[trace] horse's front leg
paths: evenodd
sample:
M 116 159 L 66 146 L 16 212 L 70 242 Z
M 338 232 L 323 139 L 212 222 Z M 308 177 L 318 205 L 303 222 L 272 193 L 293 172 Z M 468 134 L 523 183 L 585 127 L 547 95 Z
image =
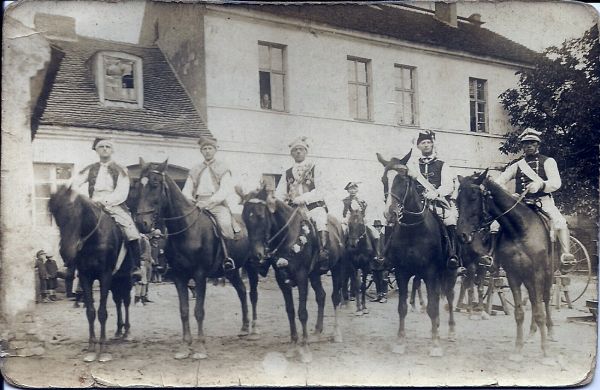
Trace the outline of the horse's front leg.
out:
M 290 345 L 286 353 L 286 357 L 291 358 L 295 356 L 297 349 L 298 334 L 297 333 L 295 318 L 295 312 L 293 299 L 292 288 L 289 284 L 285 283 L 284 278 L 279 272 L 276 272 L 276 276 L 277 282 L 283 295 L 290 328 L 290 332 L 291 340 Z
M 124 330 L 122 338 L 124 340 L 129 340 L 130 325 L 129 312 L 129 308 L 131 301 L 131 297 L 130 293 L 132 285 L 127 285 L 126 289 L 122 298 L 123 303 L 125 312 Z
M 547 351 L 546 316 L 544 312 L 544 305 L 543 301 L 544 285 L 543 274 L 542 273 L 535 275 L 533 282 L 533 287 L 530 283 L 526 283 L 526 286 L 532 306 L 532 316 L 540 332 L 541 342 L 541 346 L 543 358 L 547 358 Z
M 315 299 L 318 307 L 317 318 L 315 326 L 314 335 L 318 338 L 322 334 L 323 330 L 324 309 L 326 297 L 325 291 L 322 285 L 321 277 L 318 272 L 314 272 L 310 277 L 310 282 L 313 289 L 315 293 Z
M 443 352 L 440 343 L 439 331 L 440 317 L 439 309 L 440 293 L 440 284 L 441 282 L 439 276 L 434 273 L 428 276 L 425 280 L 427 295 L 427 312 L 431 321 L 431 330 L 432 346 L 429 355 L 433 357 L 438 357 L 443 356 Z
M 300 358 L 303 363 L 309 363 L 312 359 L 312 354 L 309 348 L 308 341 L 308 332 L 307 325 L 308 315 L 307 306 L 308 284 L 308 279 L 307 275 L 301 274 L 296 276 L 298 284 L 299 301 L 298 310 L 298 315 L 302 328 L 302 339 L 300 349 Z
M 194 312 L 198 328 L 198 338 L 197 342 L 198 344 L 192 357 L 194 359 L 206 359 L 208 356 L 206 351 L 205 340 L 203 329 L 203 324 L 205 313 L 204 306 L 206 291 L 206 276 L 202 273 L 197 273 L 195 276 L 195 285 L 196 297 L 195 310 Z M 247 305 L 246 307 L 246 322 L 247 320 Z M 239 272 L 238 274 L 238 280 L 239 278 Z M 245 287 L 244 289 L 244 295 L 245 293 Z
M 454 287 L 456 283 L 456 275 L 450 272 L 449 270 L 444 281 L 445 293 L 447 300 L 448 304 L 449 318 L 448 323 L 449 327 L 448 340 L 454 342 L 452 341 L 456 341 L 456 337 L 454 313 Z
M 248 279 L 250 287 L 250 300 L 252 307 L 252 322 L 251 333 L 249 337 L 250 340 L 258 340 L 260 337 L 260 331 L 258 326 L 257 315 L 257 310 L 258 292 L 257 288 L 258 284 L 258 272 L 253 266 L 249 266 L 245 269 L 247 270 Z
M 242 312 L 242 326 L 238 335 L 239 337 L 250 335 L 249 327 L 250 323 L 248 315 L 247 294 L 246 287 L 240 276 L 238 269 L 232 271 L 227 273 L 226 277 L 232 284 L 236 291 L 241 304 Z
M 96 339 L 94 325 L 95 325 L 96 311 L 94 305 L 93 293 L 92 288 L 93 280 L 86 275 L 80 274 L 79 277 L 81 286 L 83 290 L 83 297 L 85 305 L 89 328 L 89 336 L 87 353 L 84 357 L 84 362 L 91 362 L 95 361 L 97 357 L 96 348 L 97 341 Z
M 408 309 L 407 303 L 408 293 L 408 284 L 410 277 L 406 272 L 400 272 L 397 267 L 396 273 L 395 271 L 399 297 L 398 304 L 399 326 L 396 344 L 393 348 L 392 351 L 397 354 L 403 354 L 406 352 L 405 321 Z
M 114 336 L 115 339 L 120 339 L 122 338 L 124 322 L 123 323 L 122 304 L 122 300 L 116 296 L 115 292 L 113 290 L 113 300 L 115 304 L 116 308 L 117 316 L 117 329 Z
M 332 301 L 334 308 L 334 332 L 333 337 L 334 341 L 339 343 L 343 342 L 343 337 L 340 329 L 339 322 L 339 313 L 340 305 L 342 298 L 342 287 L 344 275 L 343 267 L 344 267 L 343 263 L 339 262 L 331 271 L 333 289 L 332 290 Z
M 188 283 L 188 279 L 178 274 L 174 275 L 174 281 L 178 294 L 180 315 L 182 324 L 183 334 L 183 342 L 178 351 L 174 356 L 175 359 L 184 359 L 189 357 L 192 340 L 189 322 L 189 312 L 188 289 L 187 285 Z
M 521 294 L 521 281 L 515 278 L 512 273 L 507 273 L 507 278 L 513 297 L 515 307 L 514 314 L 517 330 L 517 334 L 514 353 L 509 356 L 509 360 L 517 362 L 521 362 L 523 360 L 522 351 L 524 345 L 523 334 L 524 311 L 523 306 L 523 302 Z
M 112 356 L 106 350 L 106 323 L 108 316 L 106 307 L 108 298 L 108 293 L 112 276 L 109 272 L 109 274 L 104 276 L 100 283 L 100 300 L 98 312 L 98 318 L 100 323 L 101 331 L 100 339 L 99 362 L 107 362 L 112 360 Z
M 362 304 L 362 310 L 363 314 L 368 314 L 369 312 L 366 306 L 366 287 L 368 271 L 368 267 L 366 266 L 361 269 L 361 283 L 360 288 Z

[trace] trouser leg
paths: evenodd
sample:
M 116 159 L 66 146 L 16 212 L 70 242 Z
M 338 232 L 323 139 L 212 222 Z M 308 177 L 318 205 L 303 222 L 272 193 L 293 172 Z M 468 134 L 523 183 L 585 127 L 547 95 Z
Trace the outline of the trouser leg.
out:
M 141 249 L 139 239 L 138 239 L 128 241 L 128 248 L 129 252 L 132 262 L 132 271 L 131 275 L 134 280 L 140 280 L 142 276 L 140 267 L 141 261 Z
M 329 233 L 327 230 L 319 231 L 320 241 L 319 266 L 322 271 L 327 271 L 329 268 L 329 256 L 328 249 L 329 241 Z
M 568 227 L 564 227 L 557 230 L 557 234 L 562 250 L 562 254 L 560 258 L 561 264 L 568 265 L 572 264 L 576 261 L 574 256 L 571 254 L 570 245 L 570 235 Z

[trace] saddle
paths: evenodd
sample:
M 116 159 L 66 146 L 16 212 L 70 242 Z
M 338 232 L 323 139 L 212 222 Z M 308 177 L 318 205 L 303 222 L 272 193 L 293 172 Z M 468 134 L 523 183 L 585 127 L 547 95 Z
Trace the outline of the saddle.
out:
M 537 214 L 544 225 L 547 232 L 549 236 L 551 241 L 554 241 L 553 237 L 554 231 L 549 214 L 545 212 L 535 198 L 531 199 L 524 198 L 523 203 L 525 204 Z

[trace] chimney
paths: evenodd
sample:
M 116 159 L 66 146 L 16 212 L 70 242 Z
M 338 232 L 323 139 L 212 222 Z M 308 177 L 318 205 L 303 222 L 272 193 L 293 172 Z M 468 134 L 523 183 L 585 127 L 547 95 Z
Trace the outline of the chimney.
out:
M 72 41 L 77 39 L 75 28 L 76 23 L 74 18 L 66 16 L 41 13 L 36 13 L 34 17 L 34 22 L 35 30 L 39 31 L 47 38 Z
M 452 27 L 458 27 L 457 20 L 457 6 L 456 2 L 448 3 L 441 1 L 435 1 L 435 18 L 440 21 Z

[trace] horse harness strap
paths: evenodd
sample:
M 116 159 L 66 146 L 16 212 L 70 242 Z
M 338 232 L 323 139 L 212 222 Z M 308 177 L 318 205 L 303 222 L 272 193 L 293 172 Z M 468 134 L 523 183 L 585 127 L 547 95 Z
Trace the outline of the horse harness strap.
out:
M 506 210 L 497 216 L 487 221 L 482 223 L 475 231 L 481 231 L 489 228 L 491 224 L 510 212 L 519 204 L 521 203 L 529 191 L 527 188 L 518 198 L 514 204 Z M 487 211 L 487 207 L 486 198 L 489 197 L 491 198 L 491 193 L 490 195 L 483 185 L 479 187 L 483 194 L 482 199 L 483 208 L 484 214 L 489 214 Z
M 77 247 L 78 252 L 79 251 L 87 241 L 98 229 L 104 215 L 104 211 L 101 210 L 100 215 L 98 218 L 98 221 L 96 225 L 92 230 L 91 232 L 86 235 L 83 239 L 79 240 Z

